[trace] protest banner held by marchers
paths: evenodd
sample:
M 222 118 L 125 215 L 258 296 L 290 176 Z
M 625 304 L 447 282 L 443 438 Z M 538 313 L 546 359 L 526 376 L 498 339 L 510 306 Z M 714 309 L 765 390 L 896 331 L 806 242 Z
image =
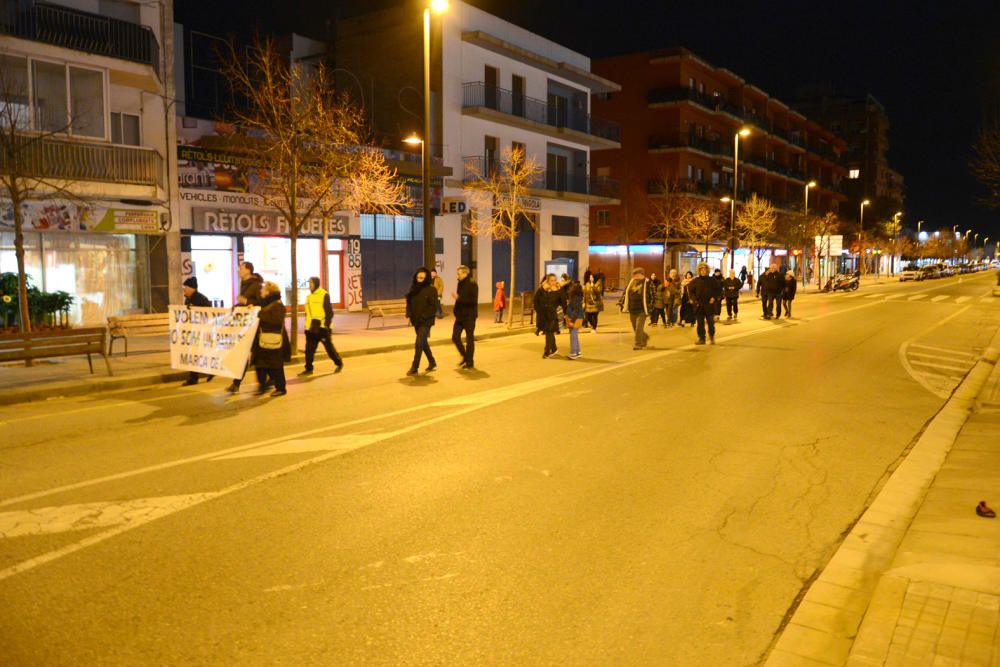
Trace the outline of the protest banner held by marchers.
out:
M 232 378 L 242 377 L 258 326 L 257 308 L 207 308 L 170 305 L 169 335 L 171 368 Z

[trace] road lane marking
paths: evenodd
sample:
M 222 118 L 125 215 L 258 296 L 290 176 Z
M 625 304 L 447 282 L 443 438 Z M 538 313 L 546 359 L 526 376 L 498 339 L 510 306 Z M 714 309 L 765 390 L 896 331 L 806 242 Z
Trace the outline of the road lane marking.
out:
M 956 366 L 945 364 L 936 363 L 914 360 L 909 363 L 914 366 L 918 366 L 936 368 L 962 372 L 963 374 L 971 369 L 971 366 Z
M 114 502 L 97 502 L 4 512 L 0 513 L 0 537 L 7 538 L 103 528 L 130 522 L 142 517 L 158 517 L 175 512 L 213 497 L 213 492 L 188 495 L 152 497 Z
M 956 298 L 956 302 L 960 304 L 968 301 L 972 299 L 972 297 L 966 296 L 961 296 Z
M 888 300 L 895 299 L 900 297 L 904 295 L 897 293 L 893 293 L 895 294 L 890 294 L 885 296 L 885 299 Z
M 882 298 L 885 296 L 881 294 L 869 294 L 864 297 L 868 299 L 873 299 Z
M 372 444 L 384 438 L 383 434 L 345 434 L 345 435 L 314 438 L 300 438 L 252 449 L 220 456 L 210 459 L 216 461 L 261 456 L 282 455 L 322 451 L 345 450 L 355 449 Z
M 976 357 L 978 355 L 962 351 L 923 344 L 914 343 L 909 346 L 913 348 L 932 350 L 938 353 L 968 358 L 971 359 Z
M 915 294 L 917 295 L 913 295 L 908 298 L 909 301 L 914 301 L 922 299 L 928 296 L 927 294 Z
M 935 302 L 936 303 L 947 299 L 950 298 L 950 295 L 939 295 L 930 299 L 931 302 Z
M 952 390 L 946 387 L 938 388 L 934 386 L 931 381 L 913 367 L 908 358 L 908 351 L 911 346 L 918 346 L 926 349 L 932 347 L 913 343 L 917 340 L 969 310 L 972 306 L 964 306 L 901 344 L 898 351 L 898 355 L 900 362 L 907 373 L 929 392 L 938 397 L 948 399 Z

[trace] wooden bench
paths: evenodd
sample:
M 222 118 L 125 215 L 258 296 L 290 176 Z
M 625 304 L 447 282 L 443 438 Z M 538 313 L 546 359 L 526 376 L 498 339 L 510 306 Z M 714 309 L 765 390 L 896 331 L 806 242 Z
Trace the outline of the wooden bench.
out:
M 125 342 L 125 357 L 128 353 L 128 335 L 133 334 L 140 335 L 169 334 L 169 313 L 154 313 L 152 314 L 138 314 L 108 317 L 108 328 L 110 332 L 110 338 L 108 346 L 108 354 L 111 355 L 114 341 L 122 338 Z
M 91 374 L 94 373 L 91 354 L 99 354 L 104 358 L 109 376 L 113 375 L 106 347 L 107 337 L 107 329 L 101 327 L 42 332 L 34 332 L 26 334 L 7 334 L 0 336 L 0 361 L 14 361 L 66 356 L 87 355 Z
M 402 299 L 380 300 L 370 300 L 367 304 L 369 310 L 369 314 L 366 329 L 370 327 L 372 319 L 378 317 L 382 317 L 382 328 L 384 328 L 386 316 L 397 315 L 406 315 L 406 298 Z

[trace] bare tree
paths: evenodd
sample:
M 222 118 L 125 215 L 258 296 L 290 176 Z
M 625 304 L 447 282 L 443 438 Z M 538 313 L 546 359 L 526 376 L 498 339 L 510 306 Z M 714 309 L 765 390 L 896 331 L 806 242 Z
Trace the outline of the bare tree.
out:
M 751 250 L 751 256 L 757 260 L 750 269 L 751 275 L 755 273 L 757 266 L 767 246 L 773 239 L 775 232 L 775 225 L 777 217 L 773 205 L 766 199 L 753 194 L 739 209 L 736 216 L 736 226 L 740 243 Z
M 273 39 L 257 39 L 244 58 L 231 43 L 223 61 L 223 71 L 232 85 L 235 98 L 246 104 L 232 108 L 231 114 L 240 131 L 241 145 L 233 147 L 252 155 L 268 168 L 267 180 L 259 193 L 266 204 L 274 209 L 287 221 L 291 251 L 292 307 L 291 336 L 293 351 L 297 348 L 298 309 L 297 239 L 309 220 L 332 215 L 338 210 L 396 210 L 406 202 L 403 187 L 395 182 L 395 172 L 388 167 L 381 151 L 372 146 L 364 112 L 346 95 L 338 95 L 322 62 L 311 71 L 299 65 L 290 65 L 280 53 Z
M 77 123 L 62 110 L 65 121 L 52 124 L 60 110 L 56 109 L 46 116 L 47 127 L 40 128 L 38 119 L 31 119 L 28 80 L 27 60 L 20 68 L 17 61 L 25 59 L 0 55 L 0 193 L 9 200 L 14 222 L 15 252 L 18 280 L 18 302 L 20 329 L 26 334 L 32 330 L 28 298 L 24 240 L 25 206 L 26 202 L 58 198 L 81 201 L 81 197 L 72 191 L 73 181 L 68 168 L 59 157 L 59 152 L 48 149 L 56 142 L 65 138 L 71 127 L 79 127 Z
M 512 297 L 516 288 L 516 243 L 519 232 L 523 225 L 535 226 L 527 206 L 527 199 L 532 188 L 538 187 L 538 178 L 543 171 L 534 158 L 527 157 L 523 148 L 504 148 L 499 164 L 494 168 L 487 167 L 487 173 L 480 173 L 475 165 L 468 165 L 475 177 L 466 187 L 471 193 L 477 215 L 471 217 L 468 230 L 474 234 L 500 240 L 510 240 L 510 292 Z M 513 326 L 513 307 L 508 311 L 508 328 Z M 488 210 L 490 215 L 478 215 L 478 210 Z
M 820 217 L 811 218 L 809 225 L 815 237 L 819 238 L 819 242 L 814 244 L 816 263 L 818 269 L 820 262 L 820 258 L 825 256 L 827 260 L 827 273 L 831 273 L 829 265 L 832 260 L 831 253 L 831 235 L 840 227 L 840 222 L 836 214 L 832 212 L 828 212 Z M 817 269 L 817 288 L 822 288 L 822 273 Z
M 970 169 L 972 173 L 988 190 L 987 195 L 981 199 L 982 203 L 991 208 L 1000 208 L 1000 112 L 980 131 L 979 137 L 973 146 L 973 156 L 970 162 Z
M 725 227 L 719 220 L 719 214 L 718 210 L 713 211 L 706 207 L 694 210 L 689 216 L 685 218 L 679 231 L 686 236 L 699 241 L 704 244 L 704 256 L 707 261 L 709 245 L 710 241 L 717 240 L 723 237 L 725 233 Z
M 631 245 L 646 239 L 650 234 L 648 212 L 649 199 L 647 191 L 640 185 L 640 180 L 633 170 L 626 169 L 624 176 L 617 216 L 614 221 L 613 226 L 617 242 L 624 245 L 626 250 L 626 267 L 620 267 L 619 278 L 623 282 L 630 275 L 633 268 L 633 258 L 631 254 Z
M 899 235 L 902 230 L 902 224 L 896 216 L 880 224 L 880 230 L 888 242 L 892 254 L 890 260 L 890 274 L 895 275 L 895 259 L 899 249 Z
M 709 204 L 704 198 L 693 196 L 683 182 L 672 181 L 667 178 L 656 183 L 658 197 L 651 197 L 648 209 L 649 235 L 655 237 L 661 236 L 663 240 L 663 275 L 667 275 L 669 256 L 669 238 L 690 228 L 691 223 L 700 210 L 711 213 Z

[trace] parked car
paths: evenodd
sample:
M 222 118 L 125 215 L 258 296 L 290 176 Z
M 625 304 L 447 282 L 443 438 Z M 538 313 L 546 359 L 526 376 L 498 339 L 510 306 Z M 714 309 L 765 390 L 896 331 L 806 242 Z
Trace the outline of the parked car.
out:
M 903 269 L 899 275 L 899 280 L 902 281 L 914 280 L 918 281 L 923 279 L 923 276 L 920 267 L 914 264 L 910 264 Z
M 954 275 L 956 271 L 955 268 L 947 264 L 941 263 L 937 265 L 939 272 L 939 277 L 946 277 Z
M 927 265 L 921 268 L 921 280 L 928 279 L 933 279 L 941 277 L 940 269 L 937 265 L 931 264 L 933 265 Z

